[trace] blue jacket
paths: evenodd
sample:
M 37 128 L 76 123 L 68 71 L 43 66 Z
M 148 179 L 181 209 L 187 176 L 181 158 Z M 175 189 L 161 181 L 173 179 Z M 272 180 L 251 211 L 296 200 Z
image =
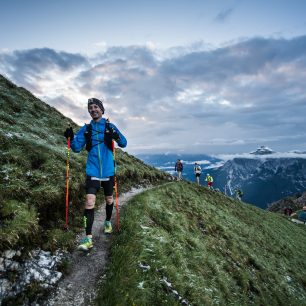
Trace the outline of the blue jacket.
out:
M 110 176 L 113 176 L 115 171 L 114 166 L 113 154 L 111 150 L 104 144 L 104 134 L 106 122 L 106 119 L 102 118 L 99 122 L 94 122 L 92 119 L 90 123 L 92 127 L 92 148 L 88 153 L 86 167 L 86 175 L 101 178 L 106 178 Z M 85 147 L 86 141 L 84 134 L 86 130 L 86 125 L 84 125 L 78 132 L 71 143 L 71 148 L 74 152 L 78 153 Z M 109 126 L 115 130 L 118 133 L 120 137 L 117 142 L 118 146 L 122 148 L 126 147 L 127 143 L 126 139 L 114 124 L 110 123 Z

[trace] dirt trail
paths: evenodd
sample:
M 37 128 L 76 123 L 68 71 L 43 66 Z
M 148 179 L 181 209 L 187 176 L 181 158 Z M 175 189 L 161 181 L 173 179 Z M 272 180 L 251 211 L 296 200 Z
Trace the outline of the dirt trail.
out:
M 94 247 L 88 254 L 76 250 L 72 255 L 72 272 L 58 284 L 58 288 L 48 299 L 45 304 L 48 306 L 78 306 L 89 305 L 93 300 L 95 298 L 97 285 L 103 276 L 105 269 L 110 247 L 110 242 L 111 236 L 103 233 L 102 228 L 105 218 L 105 204 L 95 212 L 95 219 L 93 227 L 93 239 Z M 133 196 L 145 190 L 144 187 L 140 189 L 133 189 L 119 197 L 119 208 L 127 202 Z M 116 211 L 114 206 L 114 210 L 112 218 L 113 227 L 115 230 Z

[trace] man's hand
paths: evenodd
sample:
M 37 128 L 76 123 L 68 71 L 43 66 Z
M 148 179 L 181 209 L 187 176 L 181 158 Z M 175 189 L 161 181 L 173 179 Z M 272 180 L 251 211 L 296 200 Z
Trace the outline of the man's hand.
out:
M 113 129 L 112 130 L 112 139 L 116 141 L 120 138 L 119 134 Z
M 69 129 L 68 127 L 64 133 L 64 135 L 67 139 L 70 138 L 70 140 L 73 140 L 74 136 L 74 133 L 72 127 L 69 127 Z

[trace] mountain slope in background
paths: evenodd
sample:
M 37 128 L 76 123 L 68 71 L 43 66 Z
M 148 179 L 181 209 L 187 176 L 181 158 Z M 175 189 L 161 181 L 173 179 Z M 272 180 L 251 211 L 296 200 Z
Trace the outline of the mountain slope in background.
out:
M 232 199 L 220 193 L 184 181 L 170 183 L 145 192 L 132 199 L 124 209 L 121 233 L 114 238 L 110 264 L 106 276 L 102 281 L 102 287 L 97 301 L 97 305 L 261 305 L 274 306 L 287 305 L 306 305 L 306 263 L 304 259 L 306 248 L 305 225 L 297 225 L 281 216 Z
M 224 165 L 216 169 L 212 172 L 215 180 L 215 186 L 229 195 L 234 195 L 236 188 L 242 189 L 244 193 L 244 201 L 255 205 L 262 208 L 266 208 L 268 204 L 282 198 L 302 192 L 306 190 L 306 155 L 294 153 L 277 153 L 265 147 L 262 147 L 250 154 L 244 154 L 240 157 L 237 157 L 227 161 Z
M 293 196 L 284 198 L 272 203 L 269 205 L 268 210 L 272 212 L 284 213 L 284 209 L 286 208 L 290 208 L 294 211 L 300 210 L 304 207 L 302 206 L 306 206 L 306 192 L 301 193 L 303 194 L 297 194 Z
M 242 189 L 244 193 L 244 201 L 265 209 L 270 203 L 285 197 L 300 193 L 306 190 L 306 153 L 300 152 L 278 153 L 267 147 L 262 146 L 255 151 L 248 153 L 233 155 L 222 155 L 215 157 L 203 154 L 193 155 L 189 154 L 141 154 L 137 156 L 145 162 L 155 167 L 172 175 L 175 175 L 174 166 L 177 159 L 181 159 L 184 165 L 183 178 L 195 183 L 195 176 L 193 172 L 194 163 L 197 162 L 202 166 L 202 174 L 200 178 L 200 183 L 206 186 L 205 175 L 209 172 L 214 178 L 214 188 L 217 188 L 228 196 L 235 196 L 235 189 L 238 188 Z
M 193 169 L 194 167 L 194 163 L 197 162 L 201 166 L 203 173 L 202 178 L 206 172 L 217 165 L 222 161 L 215 157 L 204 154 L 140 154 L 136 156 L 142 160 L 146 163 L 150 165 L 168 173 L 172 175 L 176 175 L 174 170 L 175 164 L 178 159 L 182 160 L 184 167 L 183 174 L 183 178 L 191 181 L 195 181 L 195 177 Z

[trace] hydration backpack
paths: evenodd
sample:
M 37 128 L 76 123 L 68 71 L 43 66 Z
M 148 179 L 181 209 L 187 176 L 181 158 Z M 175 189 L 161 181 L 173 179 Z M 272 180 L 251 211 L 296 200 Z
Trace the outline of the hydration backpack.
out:
M 104 141 L 97 140 L 97 143 L 93 145 L 92 142 L 92 136 L 95 136 L 96 135 L 103 132 L 101 132 L 93 129 L 93 128 L 91 124 L 86 124 L 86 130 L 84 133 L 84 135 L 86 143 L 85 147 L 88 152 L 92 149 L 92 147 L 99 144 L 100 143 L 104 142 L 104 143 L 108 149 L 112 151 L 113 150 L 112 145 L 112 134 L 113 132 L 111 126 L 110 128 L 110 124 L 109 120 L 107 120 L 105 125 L 104 136 Z M 95 134 L 93 135 L 93 132 L 95 132 Z

